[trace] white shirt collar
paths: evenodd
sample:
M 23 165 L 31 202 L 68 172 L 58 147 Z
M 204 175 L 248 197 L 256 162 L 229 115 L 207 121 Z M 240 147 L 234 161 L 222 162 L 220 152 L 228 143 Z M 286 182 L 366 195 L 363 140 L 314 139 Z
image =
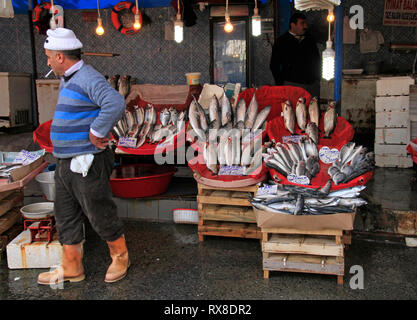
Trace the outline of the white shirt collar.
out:
M 82 67 L 84 63 L 83 60 L 80 60 L 68 69 L 65 71 L 64 75 L 67 76 L 68 76 L 77 71 Z

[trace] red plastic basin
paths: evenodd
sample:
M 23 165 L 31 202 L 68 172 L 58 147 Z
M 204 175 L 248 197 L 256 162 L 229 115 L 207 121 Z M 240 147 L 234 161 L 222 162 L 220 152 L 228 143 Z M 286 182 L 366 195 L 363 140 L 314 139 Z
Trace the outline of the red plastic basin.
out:
M 176 171 L 175 167 L 167 165 L 162 166 L 154 164 L 129 164 L 115 167 L 110 178 L 110 185 L 113 193 L 116 197 L 125 198 L 142 198 L 161 194 L 166 192 L 173 175 Z

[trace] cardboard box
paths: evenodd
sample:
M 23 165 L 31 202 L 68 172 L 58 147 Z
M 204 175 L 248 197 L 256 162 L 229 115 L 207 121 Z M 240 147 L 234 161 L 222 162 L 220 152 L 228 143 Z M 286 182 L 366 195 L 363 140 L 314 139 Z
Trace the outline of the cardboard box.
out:
M 355 216 L 355 212 L 353 213 L 328 214 L 320 215 L 289 215 L 260 210 L 253 207 L 258 227 L 265 228 L 283 228 L 307 230 L 324 230 L 328 229 L 339 230 L 353 230 Z
M 403 145 L 393 144 L 395 145 L 387 144 L 376 144 L 375 143 L 374 148 L 375 155 L 396 155 L 407 156 L 407 151 L 406 149 L 407 145 Z

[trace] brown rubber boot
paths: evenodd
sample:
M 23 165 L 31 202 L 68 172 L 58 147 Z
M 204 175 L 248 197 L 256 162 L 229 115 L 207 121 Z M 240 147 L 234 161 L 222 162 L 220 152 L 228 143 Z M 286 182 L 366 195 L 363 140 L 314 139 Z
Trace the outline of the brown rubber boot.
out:
M 74 282 L 78 282 L 84 280 L 85 278 L 84 270 L 82 262 L 83 252 L 83 242 L 75 245 L 63 245 L 63 253 L 62 264 L 56 269 L 52 271 L 39 274 L 38 279 L 38 284 L 46 285 L 50 285 L 57 284 L 67 281 Z
M 108 246 L 110 251 L 110 255 L 112 259 L 112 262 L 107 271 L 105 278 L 105 282 L 110 283 L 118 281 L 125 277 L 127 270 L 130 265 L 124 234 L 121 237 L 116 240 L 111 242 L 107 241 Z

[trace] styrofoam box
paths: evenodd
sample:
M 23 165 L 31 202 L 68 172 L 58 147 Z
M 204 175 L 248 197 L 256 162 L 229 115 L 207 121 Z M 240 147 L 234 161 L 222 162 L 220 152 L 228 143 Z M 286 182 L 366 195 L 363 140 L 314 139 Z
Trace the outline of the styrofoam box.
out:
M 410 129 L 408 128 L 385 128 L 383 129 L 376 129 L 375 132 L 375 143 L 378 144 L 407 144 L 410 140 Z
M 20 234 L 7 245 L 7 254 L 8 268 L 13 269 L 40 268 L 50 268 L 60 266 L 62 259 L 62 246 L 57 239 L 49 243 L 45 242 L 36 242 L 30 243 L 30 230 L 28 229 Z
M 405 76 L 407 77 L 383 77 L 376 81 L 376 95 L 378 96 L 405 95 L 409 95 L 410 91 L 410 85 L 413 85 L 415 82 L 413 78 Z
M 375 155 L 398 155 L 407 156 L 407 151 L 406 149 L 407 145 L 402 145 L 394 144 L 396 145 L 386 144 L 375 144 L 374 147 L 374 151 Z
M 375 110 L 376 112 L 395 111 L 409 111 L 410 101 L 410 97 L 408 96 L 387 96 L 383 97 L 376 97 L 375 100 Z
M 376 112 L 375 121 L 376 119 L 376 128 L 408 128 L 410 125 L 409 112 L 407 111 L 403 111 L 401 112 Z
M 391 167 L 408 168 L 413 167 L 413 163 L 412 158 L 408 155 L 409 156 L 389 155 L 375 155 L 375 165 L 379 167 Z

